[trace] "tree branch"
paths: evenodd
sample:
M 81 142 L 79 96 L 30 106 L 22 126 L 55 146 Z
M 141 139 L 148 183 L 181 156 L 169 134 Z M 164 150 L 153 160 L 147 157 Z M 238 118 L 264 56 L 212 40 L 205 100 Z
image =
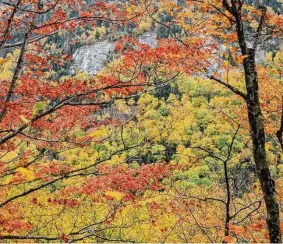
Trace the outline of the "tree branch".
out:
M 209 76 L 209 78 L 223 85 L 229 89 L 234 93 L 237 95 L 241 96 L 245 101 L 247 98 L 246 94 L 245 94 L 236 88 L 229 84 L 213 76 Z
M 260 20 L 259 25 L 256 32 L 255 39 L 253 44 L 253 48 L 255 51 L 259 43 L 260 35 L 262 31 L 266 18 L 266 16 L 267 8 L 264 6 L 260 6 L 260 7 L 262 14 Z
M 32 30 L 32 27 L 30 27 L 30 28 L 26 33 L 24 37 L 24 40 L 21 49 L 19 57 L 17 63 L 12 79 L 5 101 L 4 106 L 1 112 L 0 113 L 0 122 L 2 121 L 7 111 L 7 109 L 6 104 L 9 103 L 12 97 L 12 95 L 16 86 L 16 83 L 20 74 L 23 65 L 24 59 L 24 55 L 26 51 L 26 47 L 28 42 L 29 36 Z
M 281 111 L 282 109 L 281 114 L 281 118 L 280 127 L 279 129 L 276 133 L 276 135 L 280 144 L 282 150 L 283 152 L 283 95 L 282 97 L 282 106 Z

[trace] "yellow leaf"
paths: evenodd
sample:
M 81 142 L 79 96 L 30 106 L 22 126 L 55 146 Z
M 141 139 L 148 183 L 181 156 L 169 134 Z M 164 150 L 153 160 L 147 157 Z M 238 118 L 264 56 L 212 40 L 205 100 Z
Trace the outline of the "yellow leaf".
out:
M 29 120 L 27 120 L 22 114 L 20 117 L 22 121 L 26 124 L 30 123 L 29 122 Z
M 74 77 L 81 80 L 85 80 L 88 79 L 89 76 L 88 73 L 83 72 L 78 74 Z
M 105 129 L 100 129 L 102 130 L 97 130 L 89 134 L 90 137 L 99 137 L 103 136 L 107 134 L 107 130 Z
M 25 168 L 21 167 L 17 169 L 16 168 L 16 172 L 20 172 L 21 173 L 25 176 L 27 180 L 33 180 L 35 177 L 34 172 Z
M 16 151 L 12 151 L 8 153 L 1 158 L 2 161 L 4 162 L 8 162 L 17 158 L 18 157 L 18 153 Z
M 0 58 L 0 65 L 2 65 L 8 61 L 9 61 L 10 58 Z
M 128 14 L 132 13 L 133 9 L 131 7 L 127 7 L 126 10 Z
M 105 195 L 113 198 L 118 201 L 122 199 L 125 195 L 124 193 L 116 191 L 107 191 L 106 190 Z

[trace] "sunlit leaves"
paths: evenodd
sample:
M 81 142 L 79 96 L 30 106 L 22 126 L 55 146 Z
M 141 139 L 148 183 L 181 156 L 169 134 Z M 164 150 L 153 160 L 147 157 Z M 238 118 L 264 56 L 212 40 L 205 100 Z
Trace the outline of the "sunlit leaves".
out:
M 120 201 L 125 195 L 124 193 L 116 191 L 106 191 L 105 194 L 106 196 L 114 199 L 118 201 Z
M 223 7 L 221 1 L 109 1 L 79 1 L 63 0 L 46 14 L 40 12 L 36 18 L 34 11 L 38 11 L 36 1 L 25 0 L 17 13 L 4 45 L 17 44 L 27 26 L 33 26 L 21 71 L 13 89 L 10 102 L 0 104 L 6 109 L 1 124 L 0 137 L 12 136 L 0 149 L 1 185 L 0 197 L 2 205 L 0 217 L 0 232 L 5 234 L 48 236 L 52 240 L 68 242 L 85 240 L 91 242 L 111 241 L 130 242 L 255 242 L 267 240 L 263 208 L 253 209 L 259 206 L 262 196 L 255 181 L 250 142 L 248 135 L 246 104 L 230 91 L 206 78 L 206 71 L 211 72 L 241 91 L 245 91 L 244 78 L 241 68 L 248 55 L 240 55 L 233 17 L 229 11 L 217 11 Z M 266 65 L 258 65 L 260 84 L 261 105 L 265 115 L 267 138 L 267 156 L 274 175 L 279 178 L 277 183 L 280 194 L 281 159 L 274 133 L 278 129 L 282 89 L 281 75 L 282 65 L 282 52 L 267 54 Z M 69 72 L 72 61 L 72 52 L 80 46 L 92 44 L 100 39 L 112 39 L 116 47 L 105 68 L 95 75 Z M 19 52 L 17 47 L 13 53 L 8 49 L 0 60 L 0 98 L 3 102 L 10 88 Z M 223 159 L 227 157 L 227 152 L 231 153 L 228 163 L 229 179 L 233 184 L 233 206 L 231 213 L 241 212 L 231 219 L 229 236 L 224 234 L 225 216 L 223 205 L 227 198 L 223 180 Z M 249 22 L 248 28 L 256 29 L 260 12 L 244 3 L 243 19 Z M 158 39 L 154 46 L 138 42 L 139 35 L 146 31 L 157 32 Z M 3 16 L 0 33 L 2 39 L 13 6 L 1 9 Z M 282 22 L 280 16 L 267 15 L 268 27 L 273 28 L 276 35 L 281 32 L 276 27 Z M 234 141 L 232 149 L 230 145 L 237 125 L 241 128 Z M 53 6 L 51 0 L 43 9 Z
M 105 129 L 101 128 L 101 129 L 96 130 L 88 135 L 91 137 L 92 137 L 96 139 L 103 138 L 104 136 L 104 139 L 107 135 L 107 129 Z
M 30 181 L 31 180 L 35 179 L 35 175 L 34 172 L 28 169 L 21 167 L 20 167 L 16 169 L 16 172 L 19 172 L 24 175 L 25 178 Z
M 47 103 L 43 101 L 36 103 L 33 108 L 33 115 L 36 115 L 41 112 L 44 111 L 45 107 L 46 109 Z

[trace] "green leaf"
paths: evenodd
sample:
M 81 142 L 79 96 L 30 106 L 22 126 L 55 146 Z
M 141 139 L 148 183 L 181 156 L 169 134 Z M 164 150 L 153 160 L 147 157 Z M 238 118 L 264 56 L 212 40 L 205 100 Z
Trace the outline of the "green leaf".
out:
M 43 111 L 46 107 L 46 105 L 47 105 L 45 101 L 43 101 L 36 103 L 33 107 L 33 115 L 36 115 Z

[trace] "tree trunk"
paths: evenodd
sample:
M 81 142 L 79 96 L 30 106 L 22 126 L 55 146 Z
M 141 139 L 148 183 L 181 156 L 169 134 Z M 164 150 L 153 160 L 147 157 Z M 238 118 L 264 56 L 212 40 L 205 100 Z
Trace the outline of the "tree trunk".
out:
M 279 214 L 279 208 L 278 203 L 276 198 L 275 185 L 274 181 L 271 177 L 266 157 L 265 142 L 264 120 L 260 106 L 259 98 L 258 77 L 256 70 L 255 59 L 255 49 L 248 49 L 247 51 L 249 56 L 244 60 L 245 79 L 246 83 L 247 95 L 246 104 L 247 102 L 248 115 L 249 123 L 253 146 L 253 155 L 258 175 L 262 190 L 267 211 L 267 224 L 269 232 L 270 240 L 273 243 L 281 243 L 280 225 Z
M 247 93 L 245 98 L 247 106 L 250 131 L 253 145 L 253 156 L 262 190 L 267 212 L 267 220 L 266 220 L 268 228 L 270 240 L 273 243 L 281 243 L 280 223 L 279 212 L 279 206 L 276 198 L 275 183 L 271 176 L 267 162 L 265 146 L 265 139 L 264 120 L 261 109 L 259 99 L 258 77 L 256 69 L 255 57 L 256 49 L 258 44 L 262 29 L 265 23 L 266 15 L 267 10 L 265 6 L 259 6 L 262 13 L 257 31 L 255 36 L 255 40 L 252 48 L 248 48 L 246 41 L 244 27 L 242 19 L 242 5 L 237 4 L 240 3 L 235 0 L 231 0 L 231 6 L 227 0 L 222 0 L 223 7 L 233 15 L 235 19 L 238 42 L 242 55 L 246 56 L 243 62 L 245 76 L 245 80 Z

